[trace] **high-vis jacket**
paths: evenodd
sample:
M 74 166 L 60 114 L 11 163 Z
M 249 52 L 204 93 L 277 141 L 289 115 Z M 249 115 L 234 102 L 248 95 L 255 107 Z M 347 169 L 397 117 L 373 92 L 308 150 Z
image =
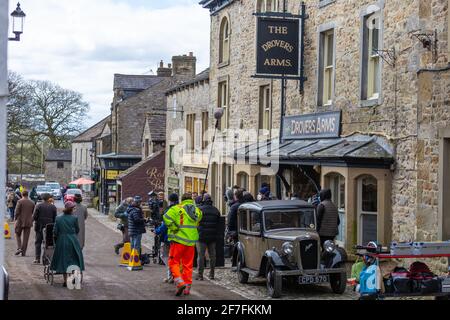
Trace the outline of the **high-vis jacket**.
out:
M 179 205 L 174 206 L 168 210 L 166 214 L 163 217 L 164 221 L 168 228 L 168 240 L 173 241 L 188 246 L 195 246 L 195 245 L 199 238 L 198 229 L 199 224 L 202 218 L 202 213 L 200 209 L 196 207 L 193 200 L 185 200 Z

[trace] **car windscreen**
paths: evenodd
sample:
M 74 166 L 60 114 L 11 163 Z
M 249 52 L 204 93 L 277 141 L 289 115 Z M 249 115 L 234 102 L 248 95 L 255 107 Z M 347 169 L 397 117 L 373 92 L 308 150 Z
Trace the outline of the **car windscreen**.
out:
M 52 191 L 50 187 L 48 186 L 40 186 L 39 188 L 38 186 L 36 190 L 39 192 L 50 192 Z
M 52 189 L 60 189 L 60 185 L 58 184 L 54 184 L 50 183 L 46 185 Z
M 78 189 L 69 189 L 67 192 L 68 195 L 82 194 L 82 191 Z
M 282 229 L 290 229 L 294 228 L 305 229 L 316 229 L 315 214 L 314 209 L 306 208 L 304 209 L 284 211 L 264 211 L 264 217 L 265 227 L 266 231 Z

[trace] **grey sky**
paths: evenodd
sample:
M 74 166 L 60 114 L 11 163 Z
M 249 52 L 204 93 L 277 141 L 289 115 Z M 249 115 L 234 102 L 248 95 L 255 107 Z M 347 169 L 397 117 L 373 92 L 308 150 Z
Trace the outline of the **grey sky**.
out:
M 198 5 L 198 0 L 27 0 L 20 0 L 22 8 L 27 14 L 22 42 L 9 42 L 9 69 L 17 72 L 29 79 L 49 80 L 57 83 L 65 88 L 80 91 L 91 106 L 89 125 L 93 124 L 108 115 L 112 98 L 113 73 L 149 74 L 150 70 L 156 71 L 159 61 L 163 60 L 167 65 L 173 55 L 184 54 L 193 51 L 198 59 L 198 72 L 209 66 L 209 26 L 210 18 L 207 10 Z M 10 12 L 15 8 L 18 0 L 10 0 Z

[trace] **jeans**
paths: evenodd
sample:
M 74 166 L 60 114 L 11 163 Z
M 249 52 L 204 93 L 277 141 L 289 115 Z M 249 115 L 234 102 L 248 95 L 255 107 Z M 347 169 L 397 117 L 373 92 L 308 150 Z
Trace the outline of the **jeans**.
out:
M 141 248 L 142 234 L 138 234 L 138 235 L 131 236 L 131 248 L 132 250 L 135 249 L 139 252 L 141 251 Z
M 8 212 L 10 216 L 11 221 L 14 221 L 15 215 L 15 210 L 12 206 L 11 208 L 8 208 Z
M 170 248 L 170 243 L 161 243 L 160 252 L 160 256 L 167 268 L 167 279 L 171 279 L 172 277 L 168 262 L 169 258 Z
M 212 242 L 206 243 L 202 242 L 198 242 L 197 245 L 197 251 L 198 257 L 197 261 L 198 269 L 198 273 L 202 276 L 204 271 L 205 265 L 205 258 L 206 250 L 208 250 L 208 254 L 209 254 L 211 273 L 215 269 L 216 259 L 216 242 Z

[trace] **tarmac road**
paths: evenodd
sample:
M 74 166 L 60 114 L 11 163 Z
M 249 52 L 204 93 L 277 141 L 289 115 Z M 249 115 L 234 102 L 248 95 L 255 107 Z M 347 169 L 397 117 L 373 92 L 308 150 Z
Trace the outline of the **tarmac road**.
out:
M 120 239 L 117 234 L 96 220 L 90 217 L 86 223 L 86 245 L 84 252 L 86 268 L 82 290 L 71 290 L 62 287 L 63 280 L 61 276 L 55 276 L 55 282 L 53 286 L 47 284 L 43 277 L 43 265 L 32 265 L 34 258 L 34 231 L 31 232 L 27 255 L 26 257 L 15 257 L 16 243 L 15 239 L 6 240 L 6 250 L 5 255 L 6 267 L 10 275 L 10 300 L 170 300 L 175 299 L 175 287 L 162 282 L 166 270 L 164 266 L 154 265 L 146 266 L 143 271 L 131 272 L 123 268 L 118 267 L 119 257 L 114 254 L 112 246 Z M 201 282 L 194 282 L 191 296 L 178 298 L 186 300 L 239 300 L 243 297 L 206 280 Z M 62 208 L 62 203 L 57 203 L 58 208 Z

